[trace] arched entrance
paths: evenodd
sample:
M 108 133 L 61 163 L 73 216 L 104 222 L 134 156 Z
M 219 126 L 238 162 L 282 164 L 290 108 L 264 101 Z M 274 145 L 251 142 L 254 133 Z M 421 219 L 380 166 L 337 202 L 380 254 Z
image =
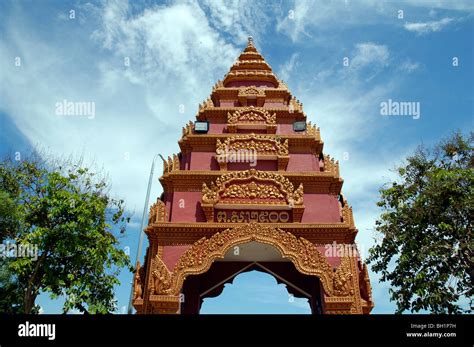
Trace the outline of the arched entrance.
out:
M 291 261 L 282 257 L 281 253 L 274 246 L 253 241 L 234 246 L 227 251 L 224 258 L 216 260 L 211 266 L 207 272 L 197 275 L 188 276 L 183 284 L 182 293 L 181 313 L 188 314 L 199 314 L 204 299 L 216 297 L 222 293 L 225 285 L 232 282 L 240 274 L 256 270 L 272 275 L 278 283 L 285 284 L 289 294 L 295 298 L 304 298 L 308 299 L 312 314 L 319 314 L 322 310 L 321 284 L 318 277 L 303 274 L 299 272 Z
M 201 303 L 201 298 L 211 295 L 216 295 L 224 284 L 238 273 L 254 267 L 271 274 L 294 291 L 294 296 L 304 292 L 312 301 L 312 313 L 362 313 L 366 308 L 371 309 L 370 302 L 361 297 L 359 281 L 367 282 L 366 267 L 360 272 L 358 259 L 347 254 L 339 259 L 339 265 L 332 266 L 320 250 L 321 245 L 317 245 L 282 229 L 259 223 L 249 223 L 215 233 L 211 236 L 201 238 L 184 251 L 174 264 L 172 270 L 164 263 L 159 253 L 150 260 L 151 271 L 146 279 L 147 284 L 145 295 L 148 299 L 143 308 L 139 306 L 142 295 L 136 298 L 136 307 L 150 313 L 198 313 Z M 136 278 L 135 284 L 138 289 L 141 282 Z

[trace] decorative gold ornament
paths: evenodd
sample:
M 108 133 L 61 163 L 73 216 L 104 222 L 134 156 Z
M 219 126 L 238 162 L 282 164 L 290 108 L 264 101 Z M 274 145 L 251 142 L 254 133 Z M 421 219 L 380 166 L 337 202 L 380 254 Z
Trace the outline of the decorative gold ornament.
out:
M 299 238 L 288 232 L 268 226 L 255 223 L 250 223 L 217 233 L 209 238 L 202 238 L 191 246 L 179 259 L 172 272 L 169 271 L 159 258 L 155 263 L 156 268 L 153 272 L 155 279 L 162 279 L 162 282 L 155 280 L 155 293 L 176 295 L 180 293 L 185 276 L 200 274 L 206 272 L 217 258 L 223 258 L 228 250 L 233 246 L 253 241 L 271 245 L 278 249 L 283 257 L 292 261 L 298 270 L 305 274 L 318 276 L 326 293 L 331 294 L 333 290 L 332 268 L 324 257 L 319 251 L 315 245 L 303 238 Z
M 168 174 L 174 171 L 179 171 L 180 169 L 180 161 L 178 155 L 174 154 L 173 155 L 172 157 L 168 156 L 168 160 L 163 162 L 163 175 Z
M 152 291 L 152 294 L 170 294 L 171 290 L 170 288 L 172 284 L 172 275 L 160 257 L 155 257 L 153 262 L 152 273 L 152 278 L 154 291 Z
M 215 182 L 211 182 L 210 188 L 205 182 L 202 187 L 202 201 L 201 205 L 208 221 L 214 221 L 214 209 L 217 204 L 232 204 L 238 206 L 253 205 L 257 204 L 271 207 L 276 205 L 283 206 L 293 210 L 294 221 L 300 222 L 304 210 L 303 199 L 303 186 L 301 183 L 296 192 L 292 183 L 282 175 L 266 171 L 260 171 L 253 169 L 244 171 L 234 171 L 221 175 Z
M 226 139 L 223 141 L 217 140 L 216 148 L 216 152 L 222 152 L 231 150 L 235 151 L 240 150 L 254 150 L 263 155 L 271 155 L 288 156 L 288 138 L 282 143 L 279 138 L 267 135 L 256 135 L 252 133 L 247 135 L 236 135 Z
M 307 124 L 307 127 L 306 134 L 315 137 L 317 141 L 321 141 L 320 130 L 320 128 L 315 125 L 311 125 L 313 124 L 309 121 Z
M 334 273 L 333 277 L 333 281 L 334 295 L 339 296 L 349 296 L 354 294 L 354 292 L 352 284 L 352 280 L 351 261 L 354 261 L 354 259 L 348 256 L 344 256 L 341 260 L 341 262 L 339 266 Z
M 328 155 L 325 155 L 324 158 L 324 171 L 326 172 L 330 172 L 334 174 L 336 178 L 339 178 L 340 177 L 339 170 L 339 163 L 340 162 L 336 161 Z
M 191 121 L 189 121 L 189 123 L 185 125 L 186 126 L 182 128 L 182 137 L 184 137 L 193 133 L 194 127 L 194 123 Z
M 159 199 L 157 199 L 157 201 L 153 204 L 150 207 L 148 223 L 148 225 L 150 225 L 154 223 L 165 222 L 166 220 L 166 206 L 164 202 Z
M 271 114 L 266 110 L 260 107 L 249 106 L 239 109 L 227 114 L 227 128 L 230 133 L 236 133 L 238 128 L 253 129 L 258 129 L 262 128 L 267 130 L 267 133 L 276 133 L 276 113 Z

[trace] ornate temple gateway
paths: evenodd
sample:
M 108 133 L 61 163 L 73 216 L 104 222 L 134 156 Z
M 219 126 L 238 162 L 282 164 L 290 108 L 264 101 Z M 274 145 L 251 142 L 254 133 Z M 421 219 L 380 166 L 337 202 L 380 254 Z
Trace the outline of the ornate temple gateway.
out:
M 277 78 L 249 38 L 248 44 L 226 76 L 214 86 L 211 96 L 200 106 L 196 119 L 185 126 L 179 144 L 181 152 L 169 157 L 160 180 L 165 193 L 151 206 L 146 231 L 149 241 L 144 265 L 138 268 L 135 275 L 133 304 L 138 313 L 199 313 L 204 298 L 218 296 L 226 283 L 230 283 L 239 273 L 254 270 L 267 272 L 286 285 L 291 296 L 307 298 L 314 314 L 356 314 L 369 313 L 373 306 L 367 266 L 361 262 L 353 242 L 357 234 L 351 209 L 341 193 L 343 181 L 340 177 L 338 163 L 324 153 L 319 128 L 308 122 L 301 103 L 293 97 L 284 83 Z

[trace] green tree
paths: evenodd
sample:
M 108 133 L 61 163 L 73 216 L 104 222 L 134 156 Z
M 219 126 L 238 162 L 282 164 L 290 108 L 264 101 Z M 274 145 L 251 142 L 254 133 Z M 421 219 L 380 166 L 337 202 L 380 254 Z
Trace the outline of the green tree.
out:
M 381 274 L 381 280 L 390 282 L 391 286 L 390 292 L 391 298 L 397 305 L 397 314 L 407 310 L 414 312 L 428 310 L 434 313 L 459 313 L 472 311 L 474 266 L 473 265 L 473 245 L 474 179 L 473 132 L 467 138 L 458 132 L 447 140 L 443 141 L 430 150 L 420 147 L 415 154 L 407 158 L 406 163 L 398 168 L 399 179 L 380 189 L 381 199 L 377 204 L 384 210 L 376 223 L 376 230 L 382 238 L 370 250 L 369 262 L 373 264 L 372 269 Z M 469 306 L 461 304 L 461 300 L 469 300 Z
M 66 299 L 63 307 L 64 313 L 74 308 L 86 313 L 106 313 L 115 310 L 114 286 L 120 283 L 117 278 L 121 268 L 126 267 L 132 270 L 129 258 L 124 251 L 118 248 L 118 229 L 122 234 L 130 217 L 125 217 L 123 200 L 117 200 L 110 197 L 108 185 L 105 178 L 101 178 L 82 165 L 82 161 L 44 161 L 37 155 L 32 155 L 21 161 L 7 159 L 0 163 L 0 243 L 28 246 L 32 249 L 37 249 L 37 257 L 1 257 L 0 283 L 4 294 L 0 302 L 0 309 L 5 312 L 19 312 L 18 303 L 23 313 L 35 313 L 38 308 L 34 303 L 40 292 L 49 293 L 53 299 L 63 295 Z

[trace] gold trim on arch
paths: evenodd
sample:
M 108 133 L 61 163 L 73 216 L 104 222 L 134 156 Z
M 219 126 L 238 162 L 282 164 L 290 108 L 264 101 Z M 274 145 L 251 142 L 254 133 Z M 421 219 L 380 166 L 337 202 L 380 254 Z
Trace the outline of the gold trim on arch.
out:
M 294 264 L 298 271 L 304 274 L 317 276 L 320 280 L 325 291 L 328 295 L 332 296 L 334 292 L 333 269 L 314 244 L 307 240 L 277 228 L 255 223 L 249 223 L 225 230 L 208 238 L 203 237 L 191 246 L 179 259 L 171 273 L 159 257 L 155 258 L 153 273 L 155 295 L 179 295 L 186 276 L 206 273 L 216 259 L 224 258 L 227 251 L 234 246 L 253 241 L 269 244 L 277 248 L 283 257 L 288 259 Z

